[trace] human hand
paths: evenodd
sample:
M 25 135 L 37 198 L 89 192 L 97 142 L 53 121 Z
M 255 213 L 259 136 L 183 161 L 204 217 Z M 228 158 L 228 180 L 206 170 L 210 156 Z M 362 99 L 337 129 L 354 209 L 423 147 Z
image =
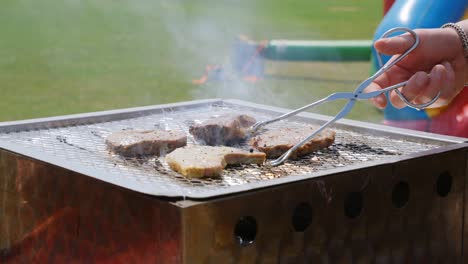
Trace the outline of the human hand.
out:
M 407 85 L 399 89 L 410 102 L 417 104 L 426 103 L 436 96 L 440 90 L 440 98 L 433 104 L 429 107 L 439 107 L 447 104 L 463 89 L 465 81 L 465 73 L 467 66 L 461 41 L 456 31 L 451 28 L 446 28 L 442 29 L 419 29 L 415 30 L 420 39 L 419 45 L 406 57 L 376 79 L 366 89 L 367 92 L 378 90 L 408 80 Z M 384 38 L 376 41 L 374 45 L 377 51 L 387 55 L 394 55 L 391 59 L 395 59 L 398 55 L 403 53 L 414 44 L 414 38 L 409 34 L 402 35 L 388 38 Z M 393 106 L 400 108 L 407 106 L 398 96 L 394 90 L 388 95 Z M 372 99 L 374 104 L 380 108 L 384 108 L 388 102 L 384 94 Z

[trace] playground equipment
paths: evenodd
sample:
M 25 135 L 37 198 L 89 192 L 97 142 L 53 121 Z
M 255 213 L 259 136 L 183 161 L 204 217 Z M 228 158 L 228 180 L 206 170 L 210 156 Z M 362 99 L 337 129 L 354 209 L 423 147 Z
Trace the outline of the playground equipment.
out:
M 319 61 L 339 62 L 348 61 L 369 61 L 371 57 L 372 40 L 336 40 L 332 41 L 328 40 L 273 40 L 256 42 L 244 36 L 238 36 L 233 44 L 231 59 L 231 65 L 232 69 L 227 70 L 225 65 L 207 65 L 204 73 L 202 77 L 192 82 L 195 84 L 203 84 L 209 81 L 227 81 L 232 77 L 233 73 L 246 81 L 253 82 L 268 75 L 265 70 L 265 60 L 276 61 L 292 61 L 296 62 Z
M 301 40 L 273 40 L 258 42 L 252 41 L 241 35 L 233 44 L 232 62 L 234 70 L 243 77 L 252 78 L 253 76 L 262 78 L 265 74 L 264 60 L 281 61 L 294 61 L 298 62 L 315 61 L 370 61 L 372 42 L 371 40 L 339 40 L 335 41 L 325 40 L 315 40 L 311 41 Z

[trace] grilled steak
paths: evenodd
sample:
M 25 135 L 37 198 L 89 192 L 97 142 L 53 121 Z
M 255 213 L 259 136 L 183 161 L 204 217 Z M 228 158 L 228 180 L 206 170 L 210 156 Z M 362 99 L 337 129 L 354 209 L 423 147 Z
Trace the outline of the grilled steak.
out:
M 229 164 L 263 164 L 266 158 L 265 153 L 259 152 L 250 152 L 235 148 L 223 146 L 205 146 L 195 145 L 177 149 L 166 156 L 165 158 L 167 162 L 172 169 L 189 178 L 215 177 L 220 175 L 223 169 Z
M 211 146 L 220 145 L 230 145 L 235 144 L 246 138 L 246 133 L 248 128 L 257 122 L 254 118 L 247 115 L 237 114 L 228 114 L 207 120 L 201 124 L 193 125 L 189 128 L 189 132 L 193 135 L 195 139 Z
M 270 130 L 263 133 L 252 138 L 249 143 L 251 145 L 258 150 L 266 153 L 268 158 L 275 158 L 280 156 L 302 140 L 313 133 L 318 128 L 314 126 L 310 126 L 308 127 L 303 127 L 289 128 L 287 127 L 274 130 Z M 335 132 L 329 129 L 325 129 L 308 142 L 306 143 L 291 154 L 292 159 L 307 155 L 314 151 L 324 148 L 326 148 L 333 144 L 335 137 Z
M 154 130 L 125 130 L 116 132 L 109 135 L 106 140 L 107 146 L 114 152 L 126 157 L 146 155 L 164 155 L 179 147 L 185 146 L 187 142 L 187 138 L 185 133 L 176 131 Z

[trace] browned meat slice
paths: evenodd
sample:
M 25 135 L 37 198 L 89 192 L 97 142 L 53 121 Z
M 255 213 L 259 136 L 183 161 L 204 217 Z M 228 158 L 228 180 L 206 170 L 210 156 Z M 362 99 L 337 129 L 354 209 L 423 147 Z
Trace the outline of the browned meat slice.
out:
M 248 128 L 257 122 L 254 118 L 247 115 L 237 114 L 227 114 L 207 120 L 200 124 L 192 125 L 189 130 L 196 140 L 204 142 L 205 144 L 213 146 L 218 145 L 231 145 L 237 143 L 246 138 L 247 134 L 246 133 Z
M 189 178 L 214 177 L 219 176 L 224 168 L 229 164 L 263 164 L 266 158 L 265 153 L 259 152 L 250 152 L 235 148 L 222 146 L 205 146 L 195 145 L 177 149 L 165 157 L 166 161 L 172 169 Z
M 114 152 L 126 157 L 146 155 L 164 155 L 179 147 L 185 146 L 187 142 L 187 137 L 185 133 L 177 131 L 155 130 L 124 130 L 110 134 L 106 139 L 107 146 Z
M 289 128 L 287 127 L 274 130 L 270 130 L 254 137 L 250 140 L 249 144 L 260 151 L 265 152 L 268 158 L 275 158 L 280 156 L 296 144 L 311 134 L 318 128 L 314 126 L 307 127 L 303 127 Z M 324 148 L 326 148 L 333 144 L 335 137 L 335 131 L 329 129 L 325 129 L 308 142 L 292 153 L 291 157 L 292 159 L 307 155 L 314 151 Z

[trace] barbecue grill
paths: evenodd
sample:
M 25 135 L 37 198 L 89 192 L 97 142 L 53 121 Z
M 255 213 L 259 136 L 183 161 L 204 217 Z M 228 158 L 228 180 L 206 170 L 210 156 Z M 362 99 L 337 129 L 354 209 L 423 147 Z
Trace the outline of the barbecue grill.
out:
M 188 144 L 197 144 L 188 132 L 189 126 L 215 116 L 233 112 L 247 114 L 263 121 L 288 110 L 235 100 L 212 99 L 199 101 L 5 123 L 0 124 L 0 254 L 2 262 L 37 262 L 204 263 L 449 263 L 462 262 L 468 247 L 462 243 L 466 233 L 464 212 L 468 205 L 464 200 L 468 144 L 462 143 L 464 139 L 393 128 L 361 122 L 346 120 L 333 124 L 337 139 L 332 146 L 297 160 L 290 160 L 278 167 L 251 165 L 229 166 L 218 179 L 188 179 L 171 170 L 162 158 L 152 157 L 125 158 L 112 153 L 106 148 L 105 139 L 110 133 L 126 129 L 148 129 L 157 128 L 185 131 L 188 136 Z M 308 113 L 303 114 L 269 125 L 267 129 L 284 126 L 300 126 L 325 123 L 330 117 Z M 236 147 L 249 149 L 245 143 Z

